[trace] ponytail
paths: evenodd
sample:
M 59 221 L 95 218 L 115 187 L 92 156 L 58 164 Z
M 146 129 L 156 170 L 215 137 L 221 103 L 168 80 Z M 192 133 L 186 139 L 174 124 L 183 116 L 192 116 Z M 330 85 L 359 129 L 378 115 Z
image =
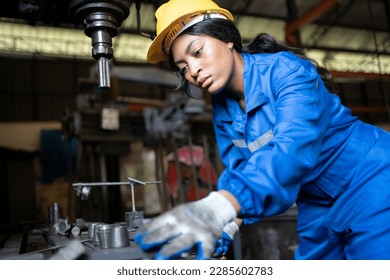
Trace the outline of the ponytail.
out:
M 325 68 L 319 65 L 317 61 L 307 56 L 305 52 L 302 49 L 289 46 L 283 43 L 278 41 L 270 35 L 265 33 L 261 33 L 255 37 L 252 41 L 242 47 L 242 52 L 251 54 L 262 53 L 275 53 L 283 51 L 286 51 L 294 54 L 300 58 L 309 61 L 313 64 L 328 90 L 333 93 L 336 93 L 338 90 L 336 84 L 332 81 L 330 72 Z

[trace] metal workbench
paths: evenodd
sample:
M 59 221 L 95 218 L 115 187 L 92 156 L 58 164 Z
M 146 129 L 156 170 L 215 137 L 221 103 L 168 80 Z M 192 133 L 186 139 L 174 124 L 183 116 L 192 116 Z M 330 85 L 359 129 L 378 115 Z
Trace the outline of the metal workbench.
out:
M 123 260 L 152 259 L 154 255 L 143 252 L 137 244 L 130 240 L 130 245 L 122 248 L 112 248 L 102 249 L 98 246 L 89 240 L 86 233 L 81 234 L 77 236 L 67 235 L 68 236 L 49 234 L 39 229 L 29 229 L 24 228 L 23 230 L 11 233 L 0 233 L 0 260 L 31 260 L 68 259 L 107 260 Z

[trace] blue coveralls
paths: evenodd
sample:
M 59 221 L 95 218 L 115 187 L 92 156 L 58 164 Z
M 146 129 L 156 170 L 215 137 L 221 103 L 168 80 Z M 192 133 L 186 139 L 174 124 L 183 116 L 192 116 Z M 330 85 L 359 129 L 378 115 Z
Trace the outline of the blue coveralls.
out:
M 218 188 L 230 191 L 238 200 L 241 205 L 240 216 L 246 224 L 257 222 L 265 217 L 279 214 L 287 210 L 296 202 L 298 209 L 297 231 L 300 239 L 300 243 L 295 254 L 296 259 L 390 259 L 390 134 L 382 129 L 362 122 L 352 115 L 349 109 L 343 106 L 337 96 L 328 92 L 314 66 L 308 61 L 300 59 L 290 53 L 282 52 L 275 54 L 242 54 L 244 59 L 244 72 L 243 76 L 246 107 L 246 113 L 241 110 L 236 99 L 226 90 L 212 96 L 214 128 L 221 158 L 226 168 L 218 180 Z

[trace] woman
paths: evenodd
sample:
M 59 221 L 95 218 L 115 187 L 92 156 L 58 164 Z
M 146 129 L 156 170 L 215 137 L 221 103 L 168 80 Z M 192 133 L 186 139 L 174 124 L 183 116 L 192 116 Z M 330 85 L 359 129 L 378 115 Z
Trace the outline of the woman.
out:
M 276 41 L 269 35 L 261 34 L 246 46 L 242 46 L 240 34 L 234 25 L 232 14 L 209 0 L 171 0 L 157 9 L 157 35 L 148 52 L 148 62 L 168 61 L 181 78 L 181 88 L 188 90 L 188 83 L 198 86 L 204 93 L 212 95 L 213 122 L 221 159 L 226 167 L 218 181 L 218 191 L 210 193 L 208 197 L 195 202 L 181 205 L 165 213 L 148 223 L 136 239 L 143 250 L 157 249 L 156 259 L 174 258 L 196 246 L 198 259 L 208 259 L 214 251 L 214 246 L 224 227 L 237 218 L 247 224 L 257 222 L 265 217 L 280 214 L 296 203 L 298 207 L 297 229 L 300 241 L 295 255 L 296 259 L 390 259 L 390 148 L 390 134 L 379 128 L 362 122 L 352 115 L 350 111 L 340 103 L 326 69 L 320 67 L 299 50 L 290 48 Z

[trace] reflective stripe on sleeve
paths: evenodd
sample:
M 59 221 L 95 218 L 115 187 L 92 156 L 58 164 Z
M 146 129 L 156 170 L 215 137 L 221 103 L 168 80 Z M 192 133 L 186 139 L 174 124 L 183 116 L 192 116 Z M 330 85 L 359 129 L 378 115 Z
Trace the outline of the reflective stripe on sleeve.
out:
M 273 131 L 271 130 L 269 130 L 261 136 L 254 141 L 247 145 L 244 139 L 233 139 L 232 141 L 235 146 L 239 148 L 247 148 L 253 153 L 265 145 L 272 139 L 273 135 Z

